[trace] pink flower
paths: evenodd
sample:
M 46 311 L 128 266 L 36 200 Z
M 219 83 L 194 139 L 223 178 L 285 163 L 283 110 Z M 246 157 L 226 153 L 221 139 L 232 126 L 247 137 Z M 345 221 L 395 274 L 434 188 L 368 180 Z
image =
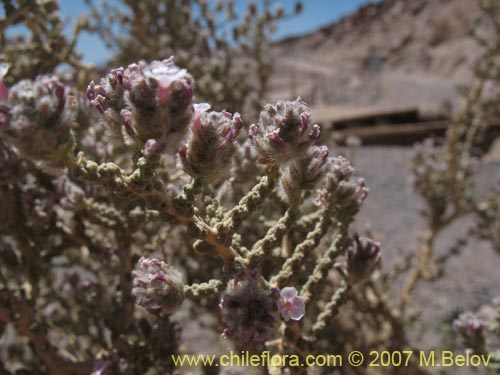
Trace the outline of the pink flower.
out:
M 303 297 L 298 296 L 298 290 L 294 287 L 286 287 L 281 290 L 280 295 L 280 299 L 278 305 L 280 312 L 285 321 L 288 321 L 290 318 L 294 320 L 300 320 L 304 316 L 305 312 L 305 303 Z

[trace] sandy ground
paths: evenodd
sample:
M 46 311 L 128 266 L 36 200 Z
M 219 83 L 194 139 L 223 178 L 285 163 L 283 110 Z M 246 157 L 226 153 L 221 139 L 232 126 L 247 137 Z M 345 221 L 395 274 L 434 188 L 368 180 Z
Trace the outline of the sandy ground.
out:
M 384 270 L 390 270 L 406 254 L 414 251 L 419 233 L 425 228 L 425 222 L 419 215 L 418 210 L 423 207 L 423 201 L 413 192 L 408 182 L 408 171 L 403 163 L 411 156 L 411 148 L 399 147 L 362 147 L 355 152 L 355 166 L 358 173 L 365 178 L 370 193 L 360 214 L 359 228 L 369 227 L 382 243 Z M 500 294 L 500 257 L 489 243 L 472 239 L 461 254 L 449 260 L 446 266 L 444 277 L 434 282 L 421 282 L 417 287 L 409 306 L 411 312 L 420 315 L 419 322 L 411 328 L 411 336 L 419 347 L 428 350 L 446 345 L 445 339 L 450 320 L 455 310 L 476 310 L 481 306 L 490 302 L 492 298 Z M 463 237 L 474 222 L 471 217 L 465 217 L 453 224 L 438 237 L 436 249 L 437 256 L 444 253 L 458 237 Z M 477 180 L 477 189 L 483 195 L 500 180 L 500 164 L 484 163 L 481 168 Z M 395 292 L 399 292 L 402 280 L 395 287 Z

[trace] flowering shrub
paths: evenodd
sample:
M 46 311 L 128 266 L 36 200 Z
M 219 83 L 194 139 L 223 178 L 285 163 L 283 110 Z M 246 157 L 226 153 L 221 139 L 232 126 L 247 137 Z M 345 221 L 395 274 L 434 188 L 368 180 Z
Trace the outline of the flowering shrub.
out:
M 20 216 L 44 202 L 39 209 L 43 222 L 19 224 L 16 220 L 7 226 L 3 254 L 10 254 L 17 264 L 32 263 L 33 273 L 27 275 L 23 293 L 11 287 L 14 281 L 22 284 L 23 277 L 12 273 L 17 267 L 1 270 L 7 283 L 2 290 L 9 307 L 21 306 L 21 319 L 44 322 L 44 310 L 51 308 L 54 317 L 71 311 L 75 318 L 56 318 L 63 326 L 87 322 L 89 331 L 77 333 L 94 342 L 82 356 L 89 361 L 75 363 L 61 358 L 60 363 L 50 362 L 44 350 L 34 347 L 41 362 L 32 366 L 45 366 L 50 371 L 88 373 L 101 352 L 119 359 L 121 371 L 146 371 L 149 366 L 168 366 L 157 352 L 146 361 L 137 351 L 145 338 L 136 337 L 147 326 L 147 335 L 164 335 L 177 330 L 172 313 L 181 308 L 184 298 L 203 304 L 209 312 L 222 315 L 220 334 L 238 347 L 255 350 L 274 338 L 288 341 L 279 327 L 289 320 L 299 321 L 306 315 L 313 333 L 317 324 L 325 324 L 339 306 L 337 299 L 318 317 L 307 313 L 307 305 L 329 293 L 329 272 L 338 256 L 348 252 L 344 292 L 373 272 L 378 264 L 378 246 L 355 237 L 355 248 L 350 250 L 349 227 L 368 192 L 362 181 L 351 182 L 353 170 L 346 159 L 329 155 L 325 146 L 316 146 L 320 126 L 311 124 L 309 109 L 303 99 L 265 107 L 258 123 L 246 130 L 241 115 L 223 112 L 207 112 L 208 104 L 193 104 L 192 77 L 170 59 L 114 69 L 98 84 L 90 82 L 86 95 L 94 109 L 66 95 L 71 91 L 55 78 L 42 77 L 33 82 L 24 80 L 11 87 L 2 103 L 3 124 L 1 131 L 8 166 L 1 171 L 12 176 L 4 186 L 5 200 L 9 205 L 16 189 L 26 189 L 26 183 L 47 179 L 46 197 L 23 195 Z M 264 163 L 256 184 L 236 200 L 218 199 L 219 193 L 232 187 L 222 180 L 236 167 L 234 154 L 247 148 L 237 136 L 250 137 L 253 163 Z M 42 331 L 35 333 L 27 325 L 18 332 L 41 342 L 51 356 L 59 356 L 57 348 Z M 36 270 L 53 268 L 56 263 L 73 262 L 71 275 L 56 273 L 54 278 Z M 115 142 L 107 145 L 90 130 L 101 125 Z M 107 307 L 99 316 L 80 315 L 100 301 Z M 61 304 L 70 292 L 78 307 Z M 98 326 L 109 339 L 102 343 L 94 331 Z M 167 335 L 170 349 L 174 354 L 179 344 Z M 201 258 L 207 259 L 194 269 L 188 263 Z M 94 124 L 76 122 L 80 118 L 95 118 Z M 108 320 L 121 310 L 121 321 Z M 309 276 L 301 270 L 305 266 L 314 268 Z M 52 295 L 62 281 L 61 296 Z M 98 274 L 104 264 L 110 274 Z M 305 334 L 290 341 L 307 341 Z M 251 178 L 233 184 L 252 184 Z M 45 173 L 29 165 L 40 165 Z M 117 343 L 128 336 L 128 344 Z M 62 347 L 72 350 L 63 339 Z M 251 233 L 244 225 L 253 224 Z M 43 245 L 34 238 L 45 238 Z M 324 206 L 315 210 L 315 202 Z M 280 245 L 286 239 L 289 246 Z
M 479 70 L 479 80 L 450 128 L 442 150 L 427 142 L 417 150 L 413 164 L 414 184 L 426 201 L 429 228 L 397 303 L 388 298 L 394 275 L 380 274 L 383 244 L 354 233 L 352 226 L 368 196 L 369 189 L 348 160 L 322 144 L 320 125 L 312 123 L 310 109 L 302 98 L 265 105 L 258 116 L 231 108 L 218 110 L 224 99 L 208 104 L 210 95 L 195 95 L 204 80 L 173 58 L 132 62 L 125 68 L 116 66 L 101 78 L 90 82 L 85 93 L 59 77 L 48 75 L 9 80 L 8 68 L 18 72 L 13 63 L 0 65 L 0 236 L 0 372 L 7 374 L 178 374 L 172 355 L 192 350 L 184 338 L 192 321 L 204 323 L 216 336 L 212 343 L 255 352 L 263 350 L 305 358 L 310 354 L 346 354 L 354 348 L 367 355 L 372 350 L 402 351 L 415 348 L 409 340 L 406 308 L 417 281 L 432 279 L 433 246 L 440 231 L 463 214 L 476 213 L 481 226 L 476 235 L 498 244 L 498 200 L 494 192 L 486 202 L 473 194 L 474 163 L 471 156 L 480 129 L 466 126 L 467 120 L 485 114 L 485 107 L 473 112 L 483 102 L 486 82 L 493 82 L 499 38 L 484 58 L 489 69 Z M 477 353 L 493 353 L 492 363 L 500 363 L 486 335 L 498 333 L 498 317 L 489 325 L 470 313 L 459 316 L 453 325 L 463 344 Z M 261 370 L 275 374 L 303 374 L 306 368 L 283 366 Z M 427 374 L 433 370 L 422 368 L 414 356 L 404 370 L 409 374 Z M 370 367 L 343 369 L 348 374 L 370 374 Z M 30 14 L 41 9 L 19 7 Z

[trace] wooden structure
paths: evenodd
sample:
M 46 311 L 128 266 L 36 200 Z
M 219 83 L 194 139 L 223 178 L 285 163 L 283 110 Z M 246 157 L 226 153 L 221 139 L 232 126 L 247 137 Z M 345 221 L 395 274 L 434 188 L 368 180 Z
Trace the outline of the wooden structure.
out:
M 410 145 L 431 136 L 440 137 L 444 135 L 449 122 L 446 118 L 437 116 L 429 117 L 422 117 L 417 107 L 395 107 L 373 106 L 360 107 L 320 106 L 311 108 L 312 121 L 332 130 L 333 136 L 340 141 L 344 140 L 349 136 L 358 136 L 364 145 Z M 491 125 L 491 141 L 500 134 L 500 119 L 495 119 Z

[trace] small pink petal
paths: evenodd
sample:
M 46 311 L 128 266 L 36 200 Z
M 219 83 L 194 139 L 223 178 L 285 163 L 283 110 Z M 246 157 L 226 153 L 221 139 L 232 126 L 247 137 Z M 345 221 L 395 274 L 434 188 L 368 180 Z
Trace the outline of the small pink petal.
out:
M 211 108 L 210 104 L 206 103 L 196 103 L 192 105 L 194 106 L 193 107 L 195 112 L 200 113 L 205 112 Z
M 280 294 L 283 299 L 291 299 L 297 296 L 298 294 L 298 292 L 296 288 L 294 287 L 286 287 L 281 290 Z
M 167 77 L 169 76 L 163 76 L 159 79 L 158 84 L 158 89 L 157 93 L 158 101 L 162 104 L 167 104 L 169 100 L 171 91 L 170 88 L 171 80 Z
M 318 140 L 320 137 L 321 132 L 320 129 L 319 125 L 315 124 L 310 134 L 310 139 L 313 140 Z
M 293 301 L 292 306 L 290 310 L 290 317 L 294 320 L 300 320 L 305 314 L 305 303 L 302 297 L 295 297 Z

